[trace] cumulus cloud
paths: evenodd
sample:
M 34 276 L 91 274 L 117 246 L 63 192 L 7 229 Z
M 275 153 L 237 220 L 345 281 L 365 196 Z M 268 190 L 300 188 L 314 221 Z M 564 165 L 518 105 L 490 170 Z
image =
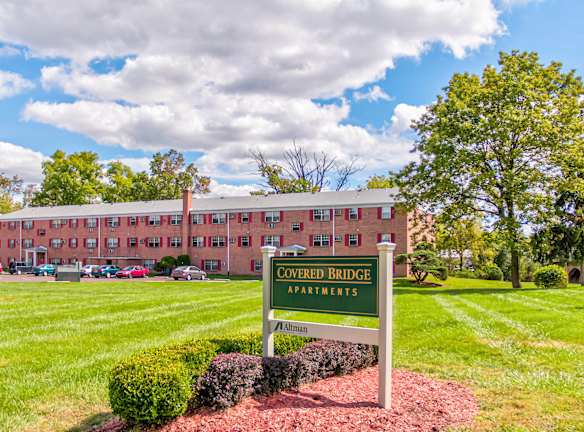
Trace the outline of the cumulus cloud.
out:
M 43 180 L 42 171 L 42 162 L 50 159 L 39 152 L 6 142 L 0 142 L 0 152 L 3 156 L 0 160 L 0 172 L 7 176 L 12 176 L 17 175 L 26 182 L 39 183 Z
M 21 93 L 27 89 L 34 88 L 34 83 L 24 78 L 20 75 L 15 73 L 0 70 L 0 99 L 11 97 Z
M 368 88 L 368 91 L 364 93 L 356 92 L 352 95 L 355 101 L 366 100 L 370 102 L 376 102 L 380 99 L 387 100 L 387 101 L 391 100 L 390 96 L 385 93 L 379 86 L 376 85 L 371 88 Z

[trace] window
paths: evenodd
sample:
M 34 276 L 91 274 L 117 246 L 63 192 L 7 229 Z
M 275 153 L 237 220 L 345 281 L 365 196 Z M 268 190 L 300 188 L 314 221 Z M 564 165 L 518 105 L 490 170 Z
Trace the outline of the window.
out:
M 280 236 L 265 236 L 264 239 L 264 245 L 271 245 L 276 247 L 280 247 Z
M 174 237 L 170 237 L 169 244 L 170 247 L 174 247 L 177 248 L 182 246 L 182 238 L 177 236 L 172 236 Z
M 349 234 L 348 237 L 348 246 L 352 246 L 351 247 L 355 246 L 359 246 L 359 235 L 357 234 Z
M 9 228 L 10 230 L 14 230 L 16 226 L 16 222 L 15 221 L 11 221 L 10 223 L 9 221 Z
M 45 230 L 43 229 L 39 229 L 38 231 L 38 235 L 40 236 L 44 236 L 45 234 Z
M 148 225 L 151 226 L 160 226 L 161 220 L 160 216 L 158 215 L 156 216 L 150 216 L 148 219 Z
M 388 233 L 383 233 L 385 234 L 380 234 L 379 242 L 392 242 L 392 234 Z
M 219 269 L 219 261 L 217 260 L 204 260 L 204 270 L 207 271 L 218 271 Z
M 241 223 L 249 223 L 249 212 L 242 212 L 241 215 Z
M 9 239 L 8 243 L 9 247 L 10 248 L 14 248 L 15 246 L 15 240 L 13 239 Z
M 53 248 L 61 248 L 61 243 L 62 245 L 61 239 L 51 239 L 50 247 L 51 246 Z
M 330 209 L 317 209 L 313 210 L 313 220 L 316 221 L 330 221 Z
M 302 231 L 302 223 L 298 222 L 293 222 L 292 225 L 292 231 Z
M 342 214 L 342 210 L 340 209 L 335 209 L 334 213 L 337 217 L 337 215 L 341 215 Z
M 359 219 L 359 215 L 358 208 L 349 208 L 348 217 L 349 220 L 357 220 Z
M 137 218 L 133 216 L 128 218 L 128 222 L 129 226 L 136 226 L 137 222 Z
M 249 247 L 249 236 L 241 236 L 240 245 L 242 247 Z
M 61 264 L 61 259 L 59 258 L 51 258 L 50 260 L 50 264 L 54 265 L 56 266 Z
M 173 225 L 181 225 L 182 223 L 182 215 L 171 215 L 170 218 L 170 224 Z
M 71 228 L 77 228 L 77 219 L 71 219 L 70 224 Z
M 78 260 L 75 258 L 70 258 L 70 263 L 73 265 L 77 264 Z
M 156 247 L 154 248 L 160 247 L 160 237 L 149 237 L 148 240 L 148 247 Z
M 107 220 L 107 226 L 110 227 L 118 227 L 119 225 L 119 218 L 117 217 L 108 217 Z
M 77 238 L 71 238 L 69 242 L 70 249 L 71 248 L 77 248 Z
M 23 248 L 29 248 L 33 247 L 33 240 L 31 239 L 23 239 L 22 242 Z
M 311 244 L 315 247 L 326 247 L 330 246 L 330 235 L 314 235 L 313 238 L 313 244 Z
M 386 207 L 381 207 L 381 219 L 391 219 L 392 215 L 392 207 L 390 206 L 384 206 Z
M 212 216 L 212 224 L 225 224 L 226 222 L 226 213 L 213 213 Z
M 134 237 L 132 237 L 128 239 L 128 247 L 136 247 L 136 238 Z
M 256 272 L 262 272 L 262 261 L 260 260 L 254 260 L 253 263 L 253 271 Z
M 268 211 L 266 212 L 265 213 L 265 222 L 280 222 L 280 211 Z
M 107 248 L 116 248 L 119 246 L 119 242 L 118 238 L 107 238 Z
M 89 228 L 93 228 L 97 227 L 97 218 L 87 218 L 86 221 L 86 227 Z
M 60 219 L 56 219 L 58 220 L 51 220 L 51 228 L 55 228 L 56 229 L 61 228 L 62 224 L 62 220 Z
M 340 236 L 335 236 L 334 241 L 336 242 L 340 242 L 342 239 L 342 237 Z
M 204 247 L 205 245 L 205 238 L 202 236 L 193 236 L 192 239 L 192 247 Z
M 202 214 L 193 214 L 192 217 L 192 224 L 204 224 L 204 215 Z
M 155 259 L 145 259 L 144 262 L 144 267 L 150 270 L 153 270 L 154 268 L 155 263 Z
M 85 240 L 85 244 L 87 248 L 95 248 L 97 245 L 97 239 L 93 238 L 89 238 Z
M 34 223 L 33 221 L 23 221 L 22 226 L 22 227 L 24 230 L 28 230 L 33 229 Z
M 212 237 L 211 238 L 211 246 L 214 247 L 225 247 L 226 245 L 225 236 L 214 236 Z

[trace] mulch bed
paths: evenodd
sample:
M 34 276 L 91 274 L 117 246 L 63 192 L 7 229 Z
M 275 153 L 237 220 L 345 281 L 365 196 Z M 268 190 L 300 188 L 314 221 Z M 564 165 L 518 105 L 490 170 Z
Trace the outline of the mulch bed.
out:
M 392 408 L 386 410 L 377 406 L 378 367 L 371 367 L 348 376 L 331 378 L 303 386 L 296 391 L 287 391 L 267 397 L 250 397 L 229 410 L 216 411 L 205 408 L 197 409 L 155 430 L 159 432 L 194 432 L 303 431 L 327 432 L 336 431 L 443 431 L 448 427 L 471 422 L 478 412 L 477 402 L 470 390 L 457 384 L 433 379 L 411 372 L 394 370 L 392 374 Z M 97 432 L 119 432 L 125 429 L 125 423 L 114 418 L 100 427 Z

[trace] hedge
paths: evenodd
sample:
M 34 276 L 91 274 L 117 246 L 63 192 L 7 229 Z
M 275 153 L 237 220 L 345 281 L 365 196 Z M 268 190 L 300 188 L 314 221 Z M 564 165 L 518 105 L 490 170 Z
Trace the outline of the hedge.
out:
M 535 285 L 539 288 L 566 288 L 568 283 L 568 277 L 566 272 L 564 268 L 557 265 L 550 265 L 548 266 L 542 267 L 536 270 L 534 276 L 534 281 Z

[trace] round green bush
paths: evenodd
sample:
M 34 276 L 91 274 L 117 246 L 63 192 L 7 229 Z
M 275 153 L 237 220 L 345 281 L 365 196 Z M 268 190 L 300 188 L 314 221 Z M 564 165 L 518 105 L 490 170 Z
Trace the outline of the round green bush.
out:
M 557 265 L 551 265 L 542 267 L 537 270 L 534 275 L 534 281 L 535 285 L 539 288 L 563 288 L 567 287 L 568 277 L 565 269 Z
M 483 268 L 484 274 L 484 279 L 489 280 L 491 280 L 502 281 L 504 276 L 502 270 L 496 265 L 488 265 L 490 266 L 486 266 Z
M 476 279 L 476 274 L 472 271 L 464 269 L 460 269 L 462 270 L 455 271 L 454 276 L 458 278 Z

